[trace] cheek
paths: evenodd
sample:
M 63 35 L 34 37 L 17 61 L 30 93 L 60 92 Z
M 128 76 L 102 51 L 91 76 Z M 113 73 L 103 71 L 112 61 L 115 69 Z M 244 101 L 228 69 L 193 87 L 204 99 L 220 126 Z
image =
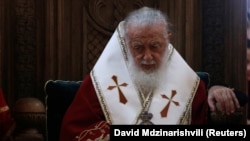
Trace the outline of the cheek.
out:
M 160 63 L 161 63 L 164 57 L 164 54 L 162 53 L 157 53 L 153 55 L 154 60 L 159 64 Z
M 134 59 L 135 63 L 139 65 L 142 59 L 142 55 L 137 54 L 137 55 L 134 56 Z
M 139 64 L 142 57 L 142 55 L 138 53 L 134 52 L 131 52 L 131 54 L 132 60 L 136 63 L 134 64 Z

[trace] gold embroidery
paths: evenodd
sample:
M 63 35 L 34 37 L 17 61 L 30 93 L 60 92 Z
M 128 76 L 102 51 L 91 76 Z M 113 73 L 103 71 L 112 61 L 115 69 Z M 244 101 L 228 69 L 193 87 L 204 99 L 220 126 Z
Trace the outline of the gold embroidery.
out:
M 195 82 L 194 81 L 194 85 L 193 89 L 191 93 L 192 93 L 190 98 L 187 104 L 186 105 L 185 111 L 179 122 L 181 124 L 190 124 L 191 122 L 192 105 L 193 99 L 198 88 L 200 80 L 200 79 L 197 75 L 197 78 Z
M 122 52 L 123 55 L 125 60 L 127 61 L 128 59 L 127 52 L 125 46 L 126 48 L 126 44 L 124 39 L 121 34 L 121 29 L 119 29 L 122 27 L 117 28 L 117 31 L 120 43 Z M 121 26 L 124 24 L 120 24 Z
M 147 121 L 145 121 L 149 119 L 149 120 L 152 119 L 153 115 L 152 113 L 148 113 L 149 108 L 152 101 L 153 96 L 153 92 L 150 92 L 145 100 L 143 100 L 141 99 L 141 100 L 142 108 L 140 113 L 137 118 L 136 123 L 137 125 L 139 121 L 140 118 L 142 121 L 140 124 L 148 124 L 150 123 Z M 138 93 L 142 96 L 140 97 L 142 98 L 143 93 L 142 95 L 142 93 Z M 148 118 L 145 118 L 145 114 L 146 116 Z M 149 122 L 151 123 L 153 124 L 151 121 Z
M 109 139 L 109 134 L 106 133 L 105 128 L 109 131 L 109 126 L 106 121 L 102 121 L 98 123 L 94 128 L 88 130 L 84 130 L 78 135 L 80 136 L 76 136 L 77 140 L 79 141 L 83 140 L 86 136 L 91 135 L 95 136 L 93 135 L 98 134 L 94 131 L 96 131 L 100 130 L 98 131 L 102 133 L 101 134 L 100 136 L 95 138 L 94 140 L 93 140 L 89 138 L 85 140 L 90 141 L 108 141 Z M 108 134 L 105 136 L 103 135 Z
M 94 70 L 92 70 L 91 73 L 92 78 L 95 89 L 97 91 L 97 95 L 100 101 L 100 103 L 102 106 L 101 105 L 104 114 L 108 123 L 111 124 L 112 124 L 112 122 L 110 116 L 110 115 L 106 106 L 104 105 L 106 105 L 103 95 L 103 93 L 100 87 L 98 82 L 97 81 Z

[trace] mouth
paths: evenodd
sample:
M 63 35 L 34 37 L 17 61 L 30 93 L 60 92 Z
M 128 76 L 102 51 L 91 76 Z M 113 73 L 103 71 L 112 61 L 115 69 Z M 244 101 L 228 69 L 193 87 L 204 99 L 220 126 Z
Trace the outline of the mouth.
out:
M 142 69 L 146 71 L 152 71 L 156 69 L 156 65 L 154 64 L 141 64 Z

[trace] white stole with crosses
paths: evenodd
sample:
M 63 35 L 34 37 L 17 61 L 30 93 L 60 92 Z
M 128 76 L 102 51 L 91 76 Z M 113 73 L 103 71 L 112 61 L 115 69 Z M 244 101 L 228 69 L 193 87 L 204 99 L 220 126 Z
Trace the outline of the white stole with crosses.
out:
M 124 52 L 124 47 L 119 34 L 122 30 L 122 22 L 121 22 L 109 41 L 100 57 L 91 72 L 91 76 L 96 92 L 98 98 L 107 121 L 111 124 L 139 124 L 140 122 L 139 115 L 143 108 L 142 100 L 130 77 L 126 62 L 126 52 Z M 162 78 L 160 82 L 160 86 L 154 91 L 151 103 L 148 112 L 152 113 L 154 117 L 150 120 L 155 124 L 190 124 L 191 120 L 192 102 L 199 84 L 199 78 L 197 75 L 189 66 L 175 49 L 169 43 L 169 48 L 172 48 L 172 53 L 166 69 L 166 74 Z

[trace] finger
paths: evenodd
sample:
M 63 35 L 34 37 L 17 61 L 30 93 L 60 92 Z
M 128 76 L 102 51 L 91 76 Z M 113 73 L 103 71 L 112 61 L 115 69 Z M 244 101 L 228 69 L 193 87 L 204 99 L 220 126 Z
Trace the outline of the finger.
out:
M 217 102 L 220 103 L 220 107 L 217 107 L 219 111 L 220 111 L 224 113 L 226 113 L 228 109 L 227 110 L 228 105 L 227 107 L 228 103 L 227 105 L 227 99 L 226 101 L 227 98 L 225 94 L 223 93 L 219 94 L 218 93 Z
M 240 108 L 240 105 L 238 100 L 233 90 L 231 90 L 229 91 L 230 99 L 230 103 L 231 109 L 230 114 L 235 112 L 236 110 L 236 109 Z
M 234 103 L 231 96 L 229 91 L 225 91 L 222 95 L 223 101 L 224 104 L 223 104 L 225 111 L 225 113 L 229 115 L 233 110 L 234 112 Z
M 214 99 L 215 97 L 214 101 L 216 101 L 216 108 L 215 109 L 222 112 L 225 112 L 226 108 L 225 110 L 225 101 L 223 96 L 221 92 L 222 91 L 214 91 Z
M 215 111 L 217 110 L 216 106 L 217 107 L 216 103 L 218 103 L 217 98 L 218 100 L 218 95 L 216 95 L 216 92 L 212 91 L 214 92 L 209 93 L 208 98 L 208 104 L 211 111 Z
M 233 100 L 235 107 L 240 108 L 240 105 L 238 99 L 235 94 L 233 90 L 233 88 L 230 93 L 231 96 Z
M 215 111 L 215 103 L 210 97 L 208 100 L 208 104 L 210 108 L 211 111 Z
M 235 95 L 233 91 L 234 90 L 229 89 L 225 89 L 227 90 L 223 92 L 225 93 L 222 94 L 224 102 L 224 105 L 223 105 L 225 109 L 225 112 L 228 114 L 234 113 L 236 109 L 237 108 L 239 107 L 239 103 L 236 96 Z

